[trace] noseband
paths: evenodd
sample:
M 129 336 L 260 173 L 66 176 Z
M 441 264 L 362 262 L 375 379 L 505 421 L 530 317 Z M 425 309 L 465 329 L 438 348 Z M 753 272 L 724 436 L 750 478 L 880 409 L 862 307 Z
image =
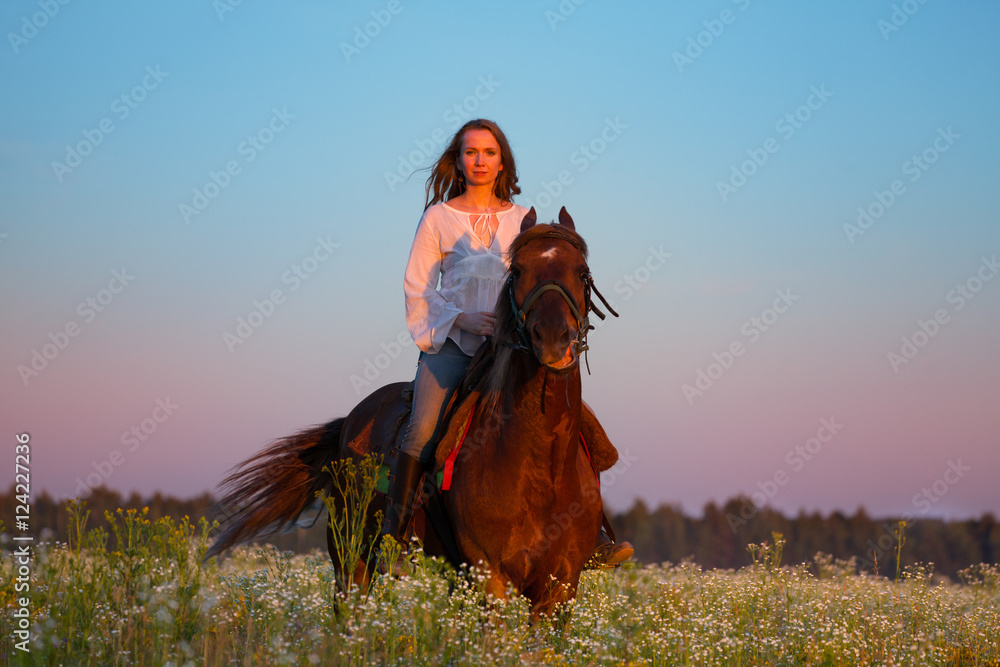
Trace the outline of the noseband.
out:
M 612 315 L 619 316 L 598 290 L 589 271 L 585 271 L 582 275 L 584 283 L 584 307 L 581 311 L 572 294 L 562 282 L 554 279 L 543 281 L 534 286 L 528 293 L 520 307 L 516 304 L 514 292 L 513 275 L 508 278 L 508 288 L 512 310 L 515 320 L 516 343 L 511 346 L 515 349 L 533 354 L 529 332 L 526 328 L 526 321 L 528 314 L 542 294 L 548 291 L 555 291 L 566 303 L 576 322 L 578 332 L 576 339 L 571 342 L 575 349 L 576 354 L 585 353 L 589 348 L 586 335 L 595 328 L 589 321 L 589 314 L 592 310 L 602 321 L 607 316 L 592 303 L 591 291 L 597 296 Z M 585 355 L 588 373 L 590 373 L 589 361 Z

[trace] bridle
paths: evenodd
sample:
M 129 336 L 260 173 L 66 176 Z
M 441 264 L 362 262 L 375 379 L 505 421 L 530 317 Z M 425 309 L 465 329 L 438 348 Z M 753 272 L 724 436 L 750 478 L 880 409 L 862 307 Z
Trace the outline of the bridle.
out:
M 514 275 L 510 275 L 507 283 L 513 315 L 515 320 L 515 332 L 516 342 L 509 345 L 517 350 L 533 353 L 530 336 L 526 328 L 526 320 L 530 311 L 542 294 L 548 291 L 554 291 L 563 298 L 576 322 L 578 334 L 575 340 L 571 341 L 577 355 L 583 352 L 589 375 L 589 360 L 586 355 L 588 349 L 587 336 L 590 330 L 596 329 L 589 323 L 589 315 L 591 311 L 603 321 L 607 316 L 592 302 L 591 293 L 595 294 L 613 316 L 620 317 L 597 289 L 589 269 L 581 273 L 584 284 L 584 305 L 582 312 L 570 291 L 561 281 L 553 279 L 543 281 L 534 286 L 528 293 L 519 308 L 515 300 Z

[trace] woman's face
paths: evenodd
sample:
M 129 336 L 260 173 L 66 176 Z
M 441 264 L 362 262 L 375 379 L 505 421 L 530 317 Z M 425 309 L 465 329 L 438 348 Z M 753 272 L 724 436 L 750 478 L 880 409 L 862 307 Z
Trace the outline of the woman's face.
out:
M 468 185 L 488 185 L 494 182 L 502 169 L 501 154 L 497 140 L 489 130 L 481 129 L 471 129 L 466 131 L 463 137 L 461 152 L 459 158 L 459 167 Z

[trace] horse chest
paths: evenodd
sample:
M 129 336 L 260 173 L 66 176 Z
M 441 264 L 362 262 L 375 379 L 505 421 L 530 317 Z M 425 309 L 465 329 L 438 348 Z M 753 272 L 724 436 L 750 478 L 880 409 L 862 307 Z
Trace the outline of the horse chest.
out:
M 521 587 L 533 579 L 546 580 L 550 575 L 561 576 L 584 564 L 591 551 L 600 524 L 600 501 L 594 476 L 584 458 L 567 463 L 559 484 L 554 484 L 549 464 L 516 469 L 499 461 L 480 461 L 485 464 L 475 473 L 468 470 L 455 478 L 452 513 L 464 552 L 473 562 L 483 559 Z

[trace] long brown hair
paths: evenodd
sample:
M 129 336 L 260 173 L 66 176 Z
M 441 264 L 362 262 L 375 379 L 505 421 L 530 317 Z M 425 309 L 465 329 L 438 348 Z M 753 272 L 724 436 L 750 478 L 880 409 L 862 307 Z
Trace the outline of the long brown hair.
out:
M 514 195 L 520 194 L 521 190 L 517 184 L 518 178 L 514 157 L 507 138 L 497 124 L 487 119 L 475 119 L 467 122 L 458 130 L 440 157 L 431 168 L 431 174 L 426 183 L 425 209 L 434 204 L 450 200 L 465 191 L 465 185 L 458 167 L 458 161 L 465 132 L 472 129 L 488 130 L 495 137 L 500 149 L 502 169 L 497 176 L 494 187 L 494 195 L 503 202 L 509 202 Z

